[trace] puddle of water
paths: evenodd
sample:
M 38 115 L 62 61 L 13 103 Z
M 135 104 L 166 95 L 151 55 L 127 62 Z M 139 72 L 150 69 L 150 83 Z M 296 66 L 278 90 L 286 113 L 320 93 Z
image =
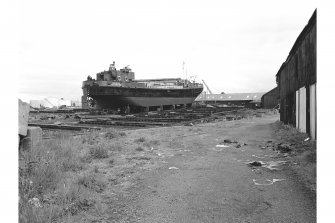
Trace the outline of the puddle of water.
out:
M 178 170 L 180 168 L 174 167 L 170 167 L 167 169 L 172 170 Z
M 269 161 L 264 167 L 269 169 L 272 170 L 281 170 L 278 168 L 276 168 L 283 165 L 287 163 L 287 161 Z
M 288 155 L 288 153 L 278 153 L 269 157 L 271 158 L 275 158 L 275 159 L 287 157 Z
M 257 185 L 263 185 L 267 186 L 268 185 L 272 185 L 273 183 L 273 181 L 268 179 L 264 180 L 259 180 L 253 179 L 254 184 Z
M 249 162 L 246 162 L 244 163 L 252 167 L 259 166 L 272 170 L 281 170 L 277 167 L 283 166 L 281 165 L 287 164 L 288 161 L 270 161 L 266 162 L 262 161 L 253 161 Z
M 219 152 L 223 150 L 222 148 L 216 149 L 218 148 L 213 148 L 213 150 Z
M 286 179 L 273 179 L 273 183 L 281 181 L 284 181 Z
M 174 154 L 162 153 L 157 153 L 158 156 L 163 158 L 166 157 L 170 157 L 174 156 Z
M 253 179 L 254 184 L 257 185 L 266 186 L 274 184 L 276 182 L 282 181 L 286 179 L 275 179 L 271 180 L 269 179 L 261 180 Z
M 254 154 L 251 156 L 261 159 L 268 157 L 270 155 L 255 155 Z
M 220 145 L 216 145 L 216 147 L 225 148 L 230 147 L 230 146 L 222 144 L 218 144 Z

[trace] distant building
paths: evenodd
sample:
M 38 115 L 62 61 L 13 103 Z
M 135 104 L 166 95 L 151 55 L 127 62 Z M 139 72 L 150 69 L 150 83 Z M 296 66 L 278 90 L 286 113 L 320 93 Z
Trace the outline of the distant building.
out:
M 275 107 L 279 104 L 279 91 L 278 87 L 275 87 L 275 88 L 264 94 L 261 99 L 262 103 L 262 107 L 267 109 L 271 109 Z
M 239 106 L 255 108 L 261 106 L 261 97 L 262 97 L 264 93 L 241 93 L 221 94 L 210 94 L 202 93 L 194 100 L 197 102 L 211 103 L 224 105 L 231 106 Z
M 276 78 L 280 96 L 280 120 L 287 124 L 292 124 L 302 132 L 308 133 L 314 140 L 316 137 L 316 9 L 308 23 L 299 35 L 290 52 L 286 60 L 282 65 L 276 75 Z
M 53 98 L 45 98 L 42 100 L 30 100 L 30 106 L 34 108 L 57 108 L 62 106 L 66 106 L 67 107 L 71 106 L 71 100 L 66 100 L 62 98 L 61 99 Z
M 74 107 L 81 107 L 82 106 L 82 102 L 79 100 L 71 100 L 71 106 Z

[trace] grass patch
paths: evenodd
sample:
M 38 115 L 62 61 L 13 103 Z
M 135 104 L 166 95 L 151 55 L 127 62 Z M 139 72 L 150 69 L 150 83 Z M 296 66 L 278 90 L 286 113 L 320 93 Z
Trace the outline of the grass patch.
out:
M 120 152 L 123 148 L 123 146 L 119 143 L 115 143 L 113 144 L 109 147 L 110 152 L 111 151 L 116 152 Z
M 129 160 L 151 160 L 151 158 L 150 157 L 140 156 L 136 156 L 127 158 L 125 159 Z
M 108 163 L 109 165 L 113 166 L 115 164 L 115 160 L 113 158 L 109 160 Z
M 126 136 L 126 133 L 124 132 L 119 132 L 115 130 L 111 130 L 105 133 L 105 138 L 112 139 L 113 139 L 117 138 L 121 136 L 121 137 Z
M 83 176 L 81 176 L 78 180 L 78 184 L 83 186 L 89 189 L 99 193 L 103 192 L 106 187 L 106 183 L 98 178 L 97 178 L 96 174 L 87 174 Z
M 146 147 L 151 148 L 151 147 L 160 145 L 160 141 L 158 140 L 151 140 L 149 141 L 144 143 L 143 145 Z
M 20 151 L 19 158 L 19 222 L 54 222 L 69 214 L 74 214 L 89 207 L 93 201 L 88 200 L 90 194 L 86 194 L 79 188 L 78 184 L 73 184 L 65 185 L 65 181 L 76 172 L 85 169 L 86 164 L 82 162 L 82 155 L 86 152 L 81 138 L 73 138 L 64 134 L 57 134 L 55 139 L 43 141 L 41 145 L 33 150 L 29 151 Z M 36 201 L 35 203 L 30 201 Z
M 107 150 L 104 144 L 99 144 L 95 146 L 90 148 L 89 152 L 90 156 L 94 159 L 100 159 L 107 158 L 109 157 L 108 150 L 108 148 Z
M 123 137 L 127 135 L 126 134 L 125 132 L 119 132 L 119 135 Z
M 135 150 L 141 152 L 139 151 L 144 151 L 144 149 L 140 146 L 135 149 Z
M 57 188 L 57 184 L 64 174 L 64 172 L 71 171 L 76 171 L 84 169 L 85 165 L 80 161 L 79 157 L 82 152 L 83 148 L 80 141 L 71 138 L 59 136 L 59 139 L 52 140 L 44 142 L 39 147 L 32 151 L 24 151 L 20 153 L 19 172 L 19 195 L 25 200 L 35 197 Z
M 147 140 L 143 137 L 141 137 L 139 138 L 134 140 L 134 142 L 141 143 L 146 141 Z
M 91 131 L 89 132 L 85 132 L 82 138 L 82 143 L 92 145 L 97 144 L 100 139 L 100 132 L 98 131 Z
M 306 161 L 312 163 L 314 163 L 314 165 L 317 161 L 317 155 L 316 150 L 311 151 L 305 152 L 307 153 L 306 156 Z
M 107 184 L 100 175 L 99 166 L 88 166 L 94 160 L 98 163 L 97 159 L 104 159 L 110 157 L 111 152 L 120 152 L 123 148 L 123 144 L 118 142 L 112 144 L 108 137 L 119 137 L 126 136 L 125 132 L 120 132 L 115 135 L 112 134 L 107 137 L 102 133 L 98 131 L 92 131 L 86 132 L 81 137 L 73 137 L 68 135 L 63 132 L 54 134 L 54 138 L 48 140 L 44 140 L 38 148 L 30 151 L 20 151 L 19 158 L 19 222 L 49 223 L 54 222 L 63 222 L 67 219 L 71 219 L 71 216 L 90 209 L 96 209 L 99 213 L 104 211 L 104 207 L 99 204 L 99 194 L 105 190 Z M 117 160 L 111 159 L 106 160 L 110 165 L 114 165 Z M 85 171 L 84 176 L 81 172 L 90 167 L 90 171 Z M 36 203 L 30 202 L 35 200 Z

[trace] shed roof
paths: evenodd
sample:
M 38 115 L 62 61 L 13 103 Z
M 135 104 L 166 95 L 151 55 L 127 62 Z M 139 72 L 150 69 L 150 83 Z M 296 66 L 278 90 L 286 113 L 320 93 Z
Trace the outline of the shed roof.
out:
M 277 93 L 279 96 L 279 90 L 277 85 L 276 87 L 272 89 L 263 95 L 262 97 L 268 95 L 268 94 Z
M 304 39 L 315 25 L 316 25 L 317 10 L 316 8 L 312 15 L 308 22 L 308 23 L 301 32 L 296 40 L 289 53 L 285 61 L 281 66 L 276 75 L 277 78 L 278 76 L 282 70 L 290 60 L 302 43 Z

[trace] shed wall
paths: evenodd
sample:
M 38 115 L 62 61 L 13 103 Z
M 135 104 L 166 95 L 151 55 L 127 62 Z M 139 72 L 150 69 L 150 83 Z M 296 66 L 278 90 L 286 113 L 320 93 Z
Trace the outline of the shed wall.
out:
M 316 123 L 316 105 L 314 101 L 316 101 L 316 93 L 314 89 L 316 88 L 316 11 L 315 11 L 308 24 L 300 34 L 290 52 L 288 57 L 279 70 L 277 74 L 277 82 L 279 90 L 280 100 L 280 120 L 287 124 L 292 124 L 302 131 L 312 134 L 317 130 L 315 129 Z M 313 87 L 310 89 L 311 84 Z M 314 97 L 313 99 L 309 97 Z
M 278 86 L 262 96 L 262 104 L 263 108 L 270 109 L 271 109 L 278 105 L 279 103 L 279 91 Z

